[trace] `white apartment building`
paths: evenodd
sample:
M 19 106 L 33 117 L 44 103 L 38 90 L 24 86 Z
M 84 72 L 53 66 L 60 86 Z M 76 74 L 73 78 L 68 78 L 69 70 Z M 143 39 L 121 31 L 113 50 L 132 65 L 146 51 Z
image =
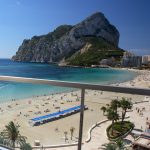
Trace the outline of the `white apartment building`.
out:
M 149 64 L 150 62 L 150 55 L 146 55 L 142 56 L 142 64 Z

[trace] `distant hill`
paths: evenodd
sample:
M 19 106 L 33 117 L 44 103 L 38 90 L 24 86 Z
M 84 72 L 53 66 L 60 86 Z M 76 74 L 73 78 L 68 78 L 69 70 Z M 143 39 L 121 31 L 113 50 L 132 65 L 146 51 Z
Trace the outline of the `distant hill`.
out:
M 22 44 L 19 48 L 15 56 L 12 57 L 12 60 L 16 61 L 29 62 L 56 63 L 62 62 L 71 65 L 88 66 L 92 64 L 98 64 L 100 60 L 105 59 L 112 57 L 112 56 L 118 60 L 123 55 L 123 51 L 118 47 L 119 37 L 119 33 L 115 26 L 111 25 L 102 13 L 98 12 L 90 16 L 78 24 L 73 26 L 69 25 L 62 25 L 57 28 L 52 32 L 48 33 L 47 35 L 37 36 L 32 37 L 30 40 L 24 40 Z

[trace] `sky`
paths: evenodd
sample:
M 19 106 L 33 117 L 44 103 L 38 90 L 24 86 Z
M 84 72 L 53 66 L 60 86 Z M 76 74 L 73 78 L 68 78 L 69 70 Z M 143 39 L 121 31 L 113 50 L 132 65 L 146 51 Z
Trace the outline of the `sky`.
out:
M 150 10 L 149 8 L 150 4 L 150 0 L 0 0 L 0 58 L 11 58 L 16 52 L 24 39 L 30 39 L 32 36 L 46 34 L 52 31 L 60 25 L 67 24 L 74 25 L 78 23 L 90 15 L 96 12 L 103 12 L 107 19 L 119 30 L 120 34 L 119 46 L 124 49 L 136 50 L 137 54 L 150 54 Z

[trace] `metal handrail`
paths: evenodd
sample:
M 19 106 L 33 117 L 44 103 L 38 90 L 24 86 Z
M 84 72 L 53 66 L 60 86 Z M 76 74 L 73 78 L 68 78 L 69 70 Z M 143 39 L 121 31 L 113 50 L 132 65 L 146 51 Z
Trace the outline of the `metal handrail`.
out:
M 109 85 L 105 85 L 89 84 L 85 83 L 71 82 L 66 81 L 50 80 L 45 79 L 27 78 L 22 77 L 6 76 L 0 76 L 0 81 L 7 81 L 14 82 L 27 83 L 40 84 L 56 86 L 81 89 L 81 104 L 80 117 L 79 132 L 78 149 L 79 150 L 81 150 L 82 146 L 82 134 L 83 128 L 84 110 L 84 105 L 85 91 L 86 89 L 91 90 L 99 90 L 111 92 L 123 93 L 130 94 L 145 95 L 150 96 L 150 89 L 132 88 L 125 87 L 121 87 Z
M 71 88 L 86 89 L 93 90 L 99 90 L 112 92 L 123 93 L 130 94 L 145 95 L 150 96 L 150 89 L 136 88 L 123 87 L 108 85 L 89 84 L 85 83 L 71 82 L 66 81 L 50 80 L 45 79 L 29 78 L 20 77 L 8 76 L 0 76 L 0 81 L 7 81 L 16 82 L 25 83 L 42 84 L 56 86 L 66 87 Z

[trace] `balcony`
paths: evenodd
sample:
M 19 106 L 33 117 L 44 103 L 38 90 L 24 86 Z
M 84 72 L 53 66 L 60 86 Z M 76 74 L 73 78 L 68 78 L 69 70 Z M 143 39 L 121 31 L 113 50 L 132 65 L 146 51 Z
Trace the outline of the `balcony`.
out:
M 31 98 L 27 98 L 23 100 L 19 100 L 12 97 L 11 102 L 7 103 L 3 103 L 1 107 L 1 114 L 5 114 L 1 117 L 0 122 L 8 123 L 9 121 L 13 121 L 20 125 L 20 132 L 27 137 L 27 141 L 32 145 L 33 149 L 42 149 L 42 148 L 47 150 L 52 149 L 62 149 L 66 150 L 68 149 L 72 150 L 76 149 L 80 150 L 93 149 L 97 149 L 101 146 L 100 143 L 103 144 L 108 141 L 105 131 L 106 131 L 106 126 L 109 126 L 110 123 L 99 108 L 109 103 L 114 99 L 120 99 L 123 97 L 130 99 L 134 104 L 132 112 L 128 112 L 129 120 L 134 123 L 136 128 L 145 131 L 146 127 L 145 123 L 150 109 L 150 105 L 149 101 L 150 91 L 149 89 L 143 89 L 122 87 L 106 85 L 98 85 L 78 83 L 73 82 L 59 81 L 39 79 L 16 77 L 6 76 L 0 76 L 0 81 L 4 81 L 10 83 L 36 84 L 36 86 L 45 85 L 48 87 L 52 86 L 56 88 L 57 87 L 67 88 L 68 93 L 52 93 L 40 95 L 38 93 Z M 32 119 L 51 114 L 55 115 L 53 113 L 57 113 L 54 119 L 47 121 L 42 120 L 42 123 L 36 125 L 32 122 Z M 134 115 L 137 111 L 137 109 L 144 109 L 145 105 L 147 110 L 136 114 L 137 122 Z M 75 128 L 74 134 L 71 140 L 70 135 L 70 130 L 71 126 Z M 72 108 L 79 106 L 81 107 L 74 114 L 74 108 L 72 111 Z M 65 110 L 71 110 L 69 115 L 62 113 Z M 7 125 L 2 123 L 1 125 L 0 131 Z M 62 116 L 57 118 L 59 112 Z M 84 109 L 88 107 L 88 110 Z M 34 146 L 37 144 L 40 146 Z

